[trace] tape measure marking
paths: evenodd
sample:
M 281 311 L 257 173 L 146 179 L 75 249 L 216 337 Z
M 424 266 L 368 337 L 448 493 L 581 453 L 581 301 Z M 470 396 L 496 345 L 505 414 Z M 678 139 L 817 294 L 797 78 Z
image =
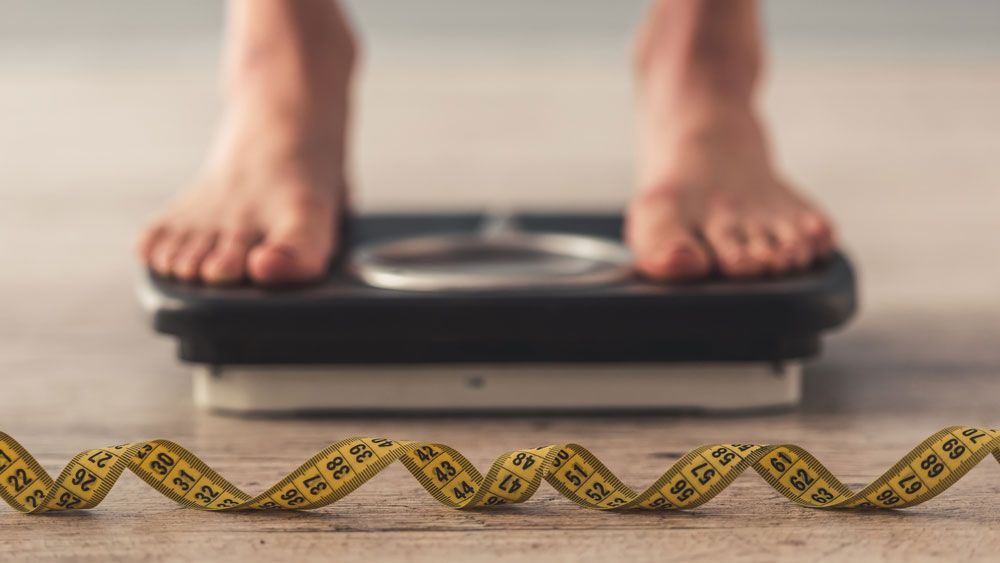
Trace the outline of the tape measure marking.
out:
M 922 503 L 944 491 L 991 453 L 1000 463 L 1000 430 L 957 426 L 944 429 L 927 438 L 871 484 L 856 493 L 841 482 L 807 451 L 795 445 L 716 444 L 699 447 L 685 454 L 651 485 L 639 493 L 627 486 L 585 447 L 572 443 L 511 451 L 499 456 L 485 476 L 455 449 L 443 444 L 375 438 L 346 438 L 327 447 L 268 489 L 255 497 L 240 490 L 179 444 L 166 440 L 154 440 L 85 451 L 73 457 L 56 479 L 52 479 L 26 449 L 10 436 L 0 432 L 0 497 L 17 510 L 26 513 L 88 509 L 100 503 L 126 468 L 165 496 L 186 507 L 212 511 L 280 509 L 296 510 L 320 508 L 342 499 L 392 463 L 399 460 L 433 497 L 447 507 L 466 509 L 525 502 L 536 492 L 543 479 L 566 498 L 584 507 L 601 510 L 652 509 L 691 509 L 710 501 L 748 468 L 753 468 L 773 488 L 797 504 L 815 508 L 903 508 Z

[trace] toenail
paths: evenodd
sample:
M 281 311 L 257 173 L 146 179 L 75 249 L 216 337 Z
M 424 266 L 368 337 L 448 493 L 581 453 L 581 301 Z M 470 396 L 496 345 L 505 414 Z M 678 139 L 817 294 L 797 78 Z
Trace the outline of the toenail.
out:
M 659 275 L 687 275 L 699 273 L 700 269 L 700 265 L 696 262 L 696 256 L 693 252 L 687 251 L 686 252 L 661 254 L 650 261 L 650 266 L 648 269 Z
M 239 280 L 242 277 L 237 268 L 232 268 L 221 265 L 214 264 L 202 268 L 202 277 L 213 283 L 231 283 Z
M 826 230 L 828 227 L 828 222 L 822 216 L 812 212 L 807 212 L 801 216 L 799 223 L 803 226 L 811 229 L 822 230 Z
M 677 245 L 667 249 L 656 256 L 656 261 L 660 263 L 669 264 L 678 261 L 683 261 L 696 258 L 698 256 L 692 247 L 685 245 Z

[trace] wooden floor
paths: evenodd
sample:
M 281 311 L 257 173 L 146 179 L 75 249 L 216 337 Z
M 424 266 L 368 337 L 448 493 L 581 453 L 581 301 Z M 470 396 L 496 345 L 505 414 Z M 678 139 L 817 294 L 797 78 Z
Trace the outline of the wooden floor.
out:
M 195 167 L 213 115 L 209 42 L 179 53 L 142 42 L 144 61 L 125 51 L 38 52 L 33 59 L 0 54 L 0 103 L 6 118 L 0 134 L 0 428 L 21 440 L 52 473 L 79 450 L 154 437 L 179 440 L 247 491 L 259 491 L 336 438 L 362 434 L 441 441 L 456 447 L 483 468 L 502 450 L 561 441 L 583 442 L 633 486 L 644 486 L 687 449 L 708 442 L 794 442 L 812 451 L 846 482 L 861 487 L 922 439 L 946 424 L 1000 426 L 1000 206 L 1000 111 L 1000 62 L 986 58 L 970 60 L 787 57 L 779 60 L 766 102 L 775 124 L 778 149 L 791 175 L 831 209 L 862 272 L 862 314 L 848 330 L 830 339 L 825 355 L 808 370 L 803 407 L 792 412 L 742 418 L 652 416 L 552 417 L 361 417 L 297 420 L 245 420 L 200 413 L 191 406 L 188 372 L 174 361 L 172 344 L 152 334 L 135 304 L 129 243 L 138 225 Z M 1000 467 L 988 460 L 941 497 L 916 508 L 890 513 L 821 512 L 791 506 L 755 475 L 745 475 L 713 502 L 690 513 L 608 514 L 583 511 L 544 486 L 529 504 L 488 512 L 456 512 L 439 507 L 401 467 L 394 466 L 339 504 L 314 513 L 218 515 L 181 510 L 127 474 L 98 510 L 29 518 L 0 507 L 0 557 L 7 559 L 145 560 L 378 558 L 417 561 L 539 558 L 547 561 L 684 560 L 994 560 L 1000 549 Z M 444 68 L 410 60 L 384 61 L 376 48 L 364 83 L 359 177 L 366 208 L 460 206 L 502 200 L 526 205 L 621 206 L 629 186 L 626 71 L 603 59 L 591 64 L 566 59 L 556 72 L 542 64 L 480 66 L 454 59 Z M 530 92 L 496 84 L 531 83 Z M 482 95 L 487 104 L 457 103 Z

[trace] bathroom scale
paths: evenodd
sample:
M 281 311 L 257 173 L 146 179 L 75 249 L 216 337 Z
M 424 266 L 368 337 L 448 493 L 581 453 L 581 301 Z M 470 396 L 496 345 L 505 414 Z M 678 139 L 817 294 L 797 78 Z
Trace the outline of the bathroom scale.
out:
M 317 284 L 263 289 L 249 285 L 219 288 L 181 282 L 147 273 L 138 291 L 156 332 L 177 338 L 179 359 L 194 367 L 194 401 L 207 409 L 239 413 L 464 411 L 642 410 L 727 411 L 789 407 L 800 401 L 803 362 L 819 355 L 823 334 L 847 322 L 856 308 L 854 273 L 847 257 L 839 253 L 808 271 L 784 277 L 751 281 L 710 279 L 696 283 L 670 284 L 648 281 L 632 271 L 630 254 L 622 242 L 622 220 L 619 214 L 383 214 L 355 216 L 346 222 L 341 254 L 333 259 L 328 277 Z

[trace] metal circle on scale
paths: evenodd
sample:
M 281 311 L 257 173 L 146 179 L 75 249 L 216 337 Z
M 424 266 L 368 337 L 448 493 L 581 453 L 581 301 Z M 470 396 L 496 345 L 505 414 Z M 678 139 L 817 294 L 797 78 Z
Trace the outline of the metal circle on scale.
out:
M 631 277 L 631 256 L 625 247 L 609 239 L 573 234 L 549 233 L 528 233 L 517 231 L 498 234 L 460 234 L 425 236 L 373 244 L 356 250 L 352 262 L 353 271 L 364 283 L 379 288 L 411 291 L 492 290 L 574 287 L 618 283 Z

